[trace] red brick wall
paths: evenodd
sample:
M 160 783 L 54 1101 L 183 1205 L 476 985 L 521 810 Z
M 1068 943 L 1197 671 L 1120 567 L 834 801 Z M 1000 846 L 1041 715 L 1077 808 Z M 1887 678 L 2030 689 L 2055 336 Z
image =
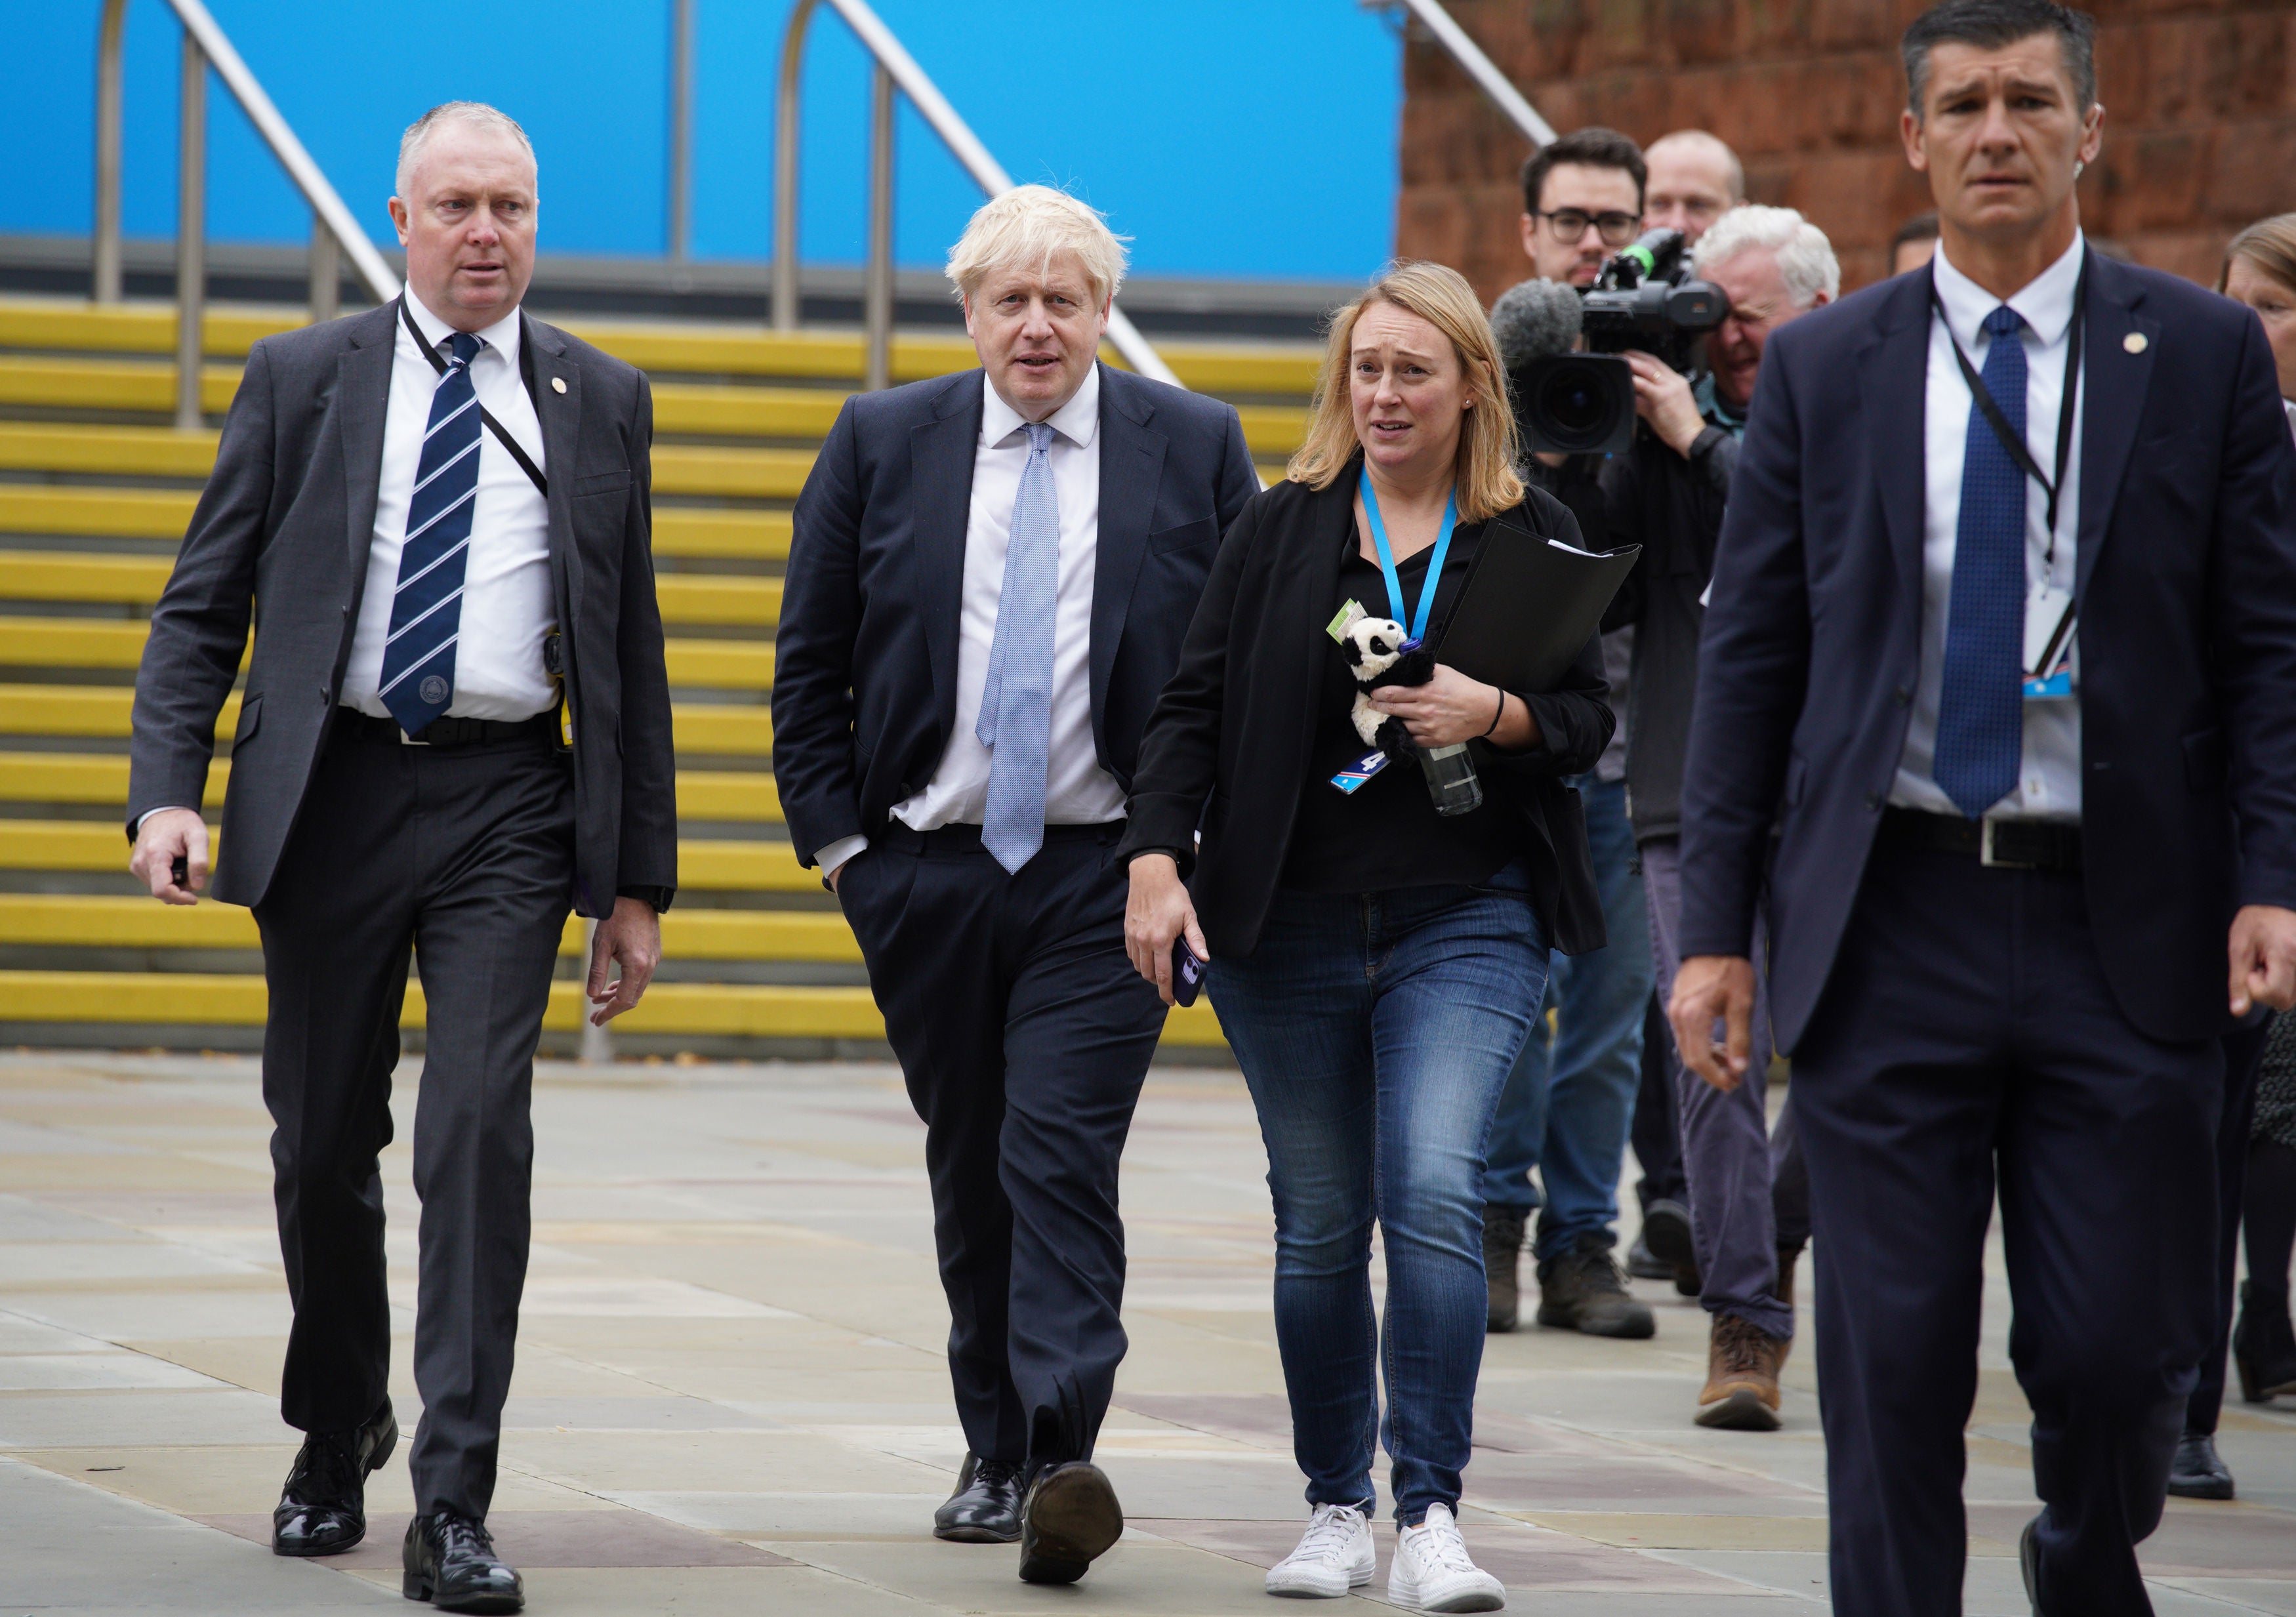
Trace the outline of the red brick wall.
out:
M 1645 143 L 1675 127 L 1704 127 L 1731 144 L 1745 161 L 1751 200 L 1796 206 L 1830 234 L 1852 287 L 1883 275 L 1887 239 L 1901 219 L 1931 206 L 1925 178 L 1906 167 L 1896 128 L 1905 91 L 1895 42 L 1921 0 L 1450 0 L 1456 19 L 1557 129 L 1604 123 Z M 2296 208 L 2296 0 L 2097 0 L 2099 97 L 2107 109 L 2103 155 L 2079 184 L 2084 226 L 2143 262 L 2212 282 L 2225 241 L 2250 220 Z M 1406 52 L 1397 251 L 1459 267 L 1488 299 L 1528 272 L 1519 242 L 1517 170 L 1528 144 L 1445 54 L 1414 27 Z

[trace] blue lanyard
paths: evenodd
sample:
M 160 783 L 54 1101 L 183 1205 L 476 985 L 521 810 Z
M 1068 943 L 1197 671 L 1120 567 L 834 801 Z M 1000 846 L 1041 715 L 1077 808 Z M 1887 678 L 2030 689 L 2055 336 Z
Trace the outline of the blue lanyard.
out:
M 1406 625 L 1410 644 L 1415 645 L 1423 640 L 1431 608 L 1456 521 L 1456 488 L 1447 501 L 1446 510 L 1421 590 L 1415 617 L 1407 617 L 1399 576 L 1384 529 L 1373 481 L 1366 467 L 1361 476 L 1360 489 L 1395 620 Z

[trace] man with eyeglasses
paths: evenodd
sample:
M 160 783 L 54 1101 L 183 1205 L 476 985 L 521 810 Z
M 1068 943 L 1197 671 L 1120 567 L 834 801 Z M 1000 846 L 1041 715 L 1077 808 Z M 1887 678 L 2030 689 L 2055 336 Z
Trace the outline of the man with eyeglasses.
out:
M 1572 782 L 1580 790 L 1609 945 L 1588 955 L 1554 957 L 1545 1005 L 1555 1012 L 1553 1040 L 1536 1029 L 1504 1090 L 1486 1153 L 1485 1252 L 1490 1330 L 1512 1331 L 1519 1321 L 1519 1256 L 1531 1211 L 1538 1208 L 1538 1324 L 1595 1335 L 1642 1339 L 1655 1334 L 1651 1309 L 1629 1294 L 1611 1253 L 1617 1244 L 1617 1186 L 1638 1090 L 1644 1022 L 1654 983 L 1645 905 L 1625 800 L 1625 743 L 1616 739 L 1592 772 Z M 1639 148 L 1618 131 L 1590 127 L 1541 147 L 1523 166 L 1522 241 L 1538 277 L 1586 288 L 1604 260 L 1641 232 L 1646 169 Z M 1607 519 L 1594 457 L 1537 456 L 1523 471 L 1571 507 L 1591 547 L 1606 548 Z M 1614 711 L 1623 712 L 1631 632 L 1606 638 L 1605 660 Z M 1540 1171 L 1545 1204 L 1529 1182 L 1533 1167 Z
M 1521 218 L 1522 243 L 1537 277 L 1584 288 L 1592 285 L 1604 259 L 1633 241 L 1642 229 L 1646 167 L 1642 152 L 1629 138 L 1613 130 L 1592 126 L 1570 134 L 1539 149 L 1524 164 L 1521 171 L 1525 211 Z

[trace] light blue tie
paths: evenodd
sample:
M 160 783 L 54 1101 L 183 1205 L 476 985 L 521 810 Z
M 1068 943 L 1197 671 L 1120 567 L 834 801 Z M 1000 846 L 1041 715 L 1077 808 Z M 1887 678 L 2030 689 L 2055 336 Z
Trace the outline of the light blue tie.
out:
M 1972 400 L 1968 423 L 1932 776 L 1965 817 L 1978 818 L 2017 786 L 2022 744 L 2022 641 L 2027 588 L 2027 493 L 2025 475 Z M 2005 304 L 1983 322 L 1991 340 L 1981 373 L 1982 383 L 2017 436 L 2025 432 L 2028 372 L 2021 317 Z
M 1008 872 L 1018 873 L 1043 845 L 1061 524 L 1048 451 L 1054 432 L 1047 423 L 1024 423 L 1029 447 L 1010 523 L 1008 548 L 976 736 L 992 753 L 983 822 L 982 844 Z

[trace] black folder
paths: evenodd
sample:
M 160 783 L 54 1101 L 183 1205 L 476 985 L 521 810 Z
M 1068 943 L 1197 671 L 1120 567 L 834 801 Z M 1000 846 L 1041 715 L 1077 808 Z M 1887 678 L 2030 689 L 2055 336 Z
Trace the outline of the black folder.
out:
M 1631 545 L 1601 554 L 1585 551 L 1531 532 L 1519 518 L 1491 521 L 1480 552 L 1435 644 L 1439 661 L 1473 677 L 1521 694 L 1553 692 L 1599 627 L 1603 614 L 1631 570 L 1642 547 Z

